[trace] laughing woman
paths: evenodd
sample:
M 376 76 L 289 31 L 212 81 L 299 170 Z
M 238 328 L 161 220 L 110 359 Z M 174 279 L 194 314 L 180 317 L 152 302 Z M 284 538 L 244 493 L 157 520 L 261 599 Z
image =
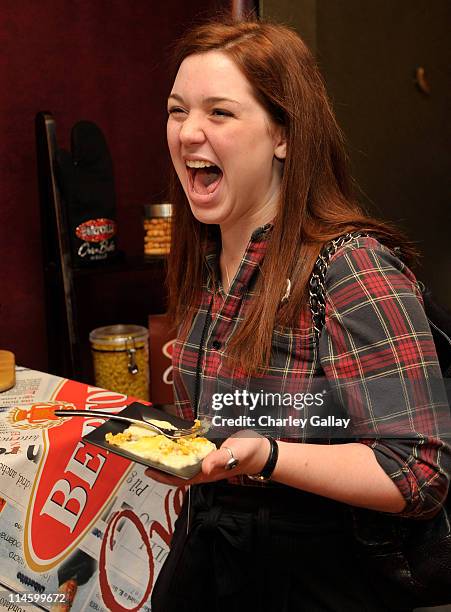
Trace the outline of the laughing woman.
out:
M 171 551 L 155 585 L 152 602 L 154 612 L 250 611 L 407 610 L 412 606 L 403 594 L 380 583 L 364 563 L 356 560 L 352 524 L 355 508 L 371 510 L 370 515 L 415 517 L 423 521 L 437 514 L 448 488 L 449 449 L 435 431 L 443 400 L 430 381 L 440 378 L 440 370 L 415 278 L 406 264 L 413 255 L 397 230 L 364 214 L 352 197 L 341 136 L 312 56 L 298 36 L 285 26 L 255 23 L 211 23 L 193 30 L 179 42 L 176 53 L 176 75 L 168 101 L 167 138 L 177 180 L 174 184 L 175 221 L 169 271 L 170 309 L 179 330 L 173 358 L 175 399 L 181 415 L 191 419 L 211 403 L 208 389 L 228 389 L 237 400 L 232 414 L 250 416 L 249 406 L 237 402 L 244 390 L 263 389 L 287 397 L 328 387 L 336 401 L 333 415 L 359 423 L 360 436 L 311 435 L 306 430 L 270 436 L 250 431 L 237 432 L 203 460 L 202 472 L 192 480 L 190 511 L 187 499 L 176 525 Z M 326 311 L 308 293 L 316 291 L 310 276 L 321 279 Z M 185 482 L 150 470 L 150 475 L 161 482 L 181 485 Z M 277 417 L 296 414 L 288 403 L 277 407 Z

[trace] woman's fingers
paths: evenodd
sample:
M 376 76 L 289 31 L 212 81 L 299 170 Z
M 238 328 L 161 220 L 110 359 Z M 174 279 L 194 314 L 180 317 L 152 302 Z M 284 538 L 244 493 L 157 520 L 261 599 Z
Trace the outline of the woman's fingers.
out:
M 217 450 L 210 453 L 204 460 L 202 466 L 202 471 L 205 475 L 210 476 L 217 472 L 226 472 L 225 467 L 227 463 L 230 458 L 230 454 L 225 448 L 221 447 L 221 448 Z
M 198 484 L 205 481 L 202 472 L 198 475 L 191 479 L 184 479 L 174 476 L 173 476 L 152 468 L 147 468 L 145 471 L 145 475 L 156 481 L 167 485 L 180 487 L 181 486 L 185 486 L 193 484 Z
M 146 476 L 147 476 L 154 480 L 163 484 L 171 485 L 176 486 L 181 486 L 185 483 L 187 483 L 187 481 L 179 478 L 151 468 L 147 468 L 145 471 Z

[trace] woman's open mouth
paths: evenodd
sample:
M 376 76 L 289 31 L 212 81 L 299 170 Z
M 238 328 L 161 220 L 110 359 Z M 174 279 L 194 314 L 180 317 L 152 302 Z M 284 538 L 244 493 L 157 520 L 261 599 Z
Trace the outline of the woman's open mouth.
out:
M 208 162 L 197 160 L 186 160 L 186 166 L 191 190 L 198 195 L 205 196 L 213 194 L 221 182 L 223 176 L 223 172 L 218 166 Z

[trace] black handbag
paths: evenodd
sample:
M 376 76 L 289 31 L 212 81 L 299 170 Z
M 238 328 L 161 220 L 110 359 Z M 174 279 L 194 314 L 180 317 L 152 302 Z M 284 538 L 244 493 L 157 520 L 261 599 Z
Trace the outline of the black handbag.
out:
M 451 530 L 450 526 L 451 504 L 451 492 L 446 500 L 438 515 L 428 520 L 416 520 L 359 508 L 352 509 L 356 554 L 376 579 L 383 581 L 381 588 L 395 594 L 401 604 L 415 607 L 451 604 Z M 342 236 L 326 244 L 316 261 L 309 283 L 309 300 L 317 342 L 325 322 L 325 279 L 330 259 L 341 247 L 366 234 L 354 232 Z M 431 294 L 421 285 L 425 310 L 430 326 L 443 376 L 451 378 L 451 315 L 433 300 Z

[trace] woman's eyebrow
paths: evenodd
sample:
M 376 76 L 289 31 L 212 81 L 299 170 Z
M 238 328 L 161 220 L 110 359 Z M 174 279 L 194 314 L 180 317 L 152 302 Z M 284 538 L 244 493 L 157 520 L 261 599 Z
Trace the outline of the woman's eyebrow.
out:
M 179 95 L 175 93 L 171 93 L 168 98 L 168 101 L 172 99 L 174 99 L 182 103 L 184 102 L 183 98 Z
M 239 102 L 233 99 L 225 97 L 209 97 L 204 99 L 204 102 L 211 104 L 215 104 L 223 102 L 230 102 L 238 105 L 242 105 Z
M 203 99 L 203 102 L 209 104 L 215 104 L 223 102 L 229 102 L 234 104 L 241 105 L 240 102 L 230 98 L 219 96 L 212 96 Z M 176 93 L 173 93 L 168 96 L 168 101 L 173 99 L 181 103 L 184 103 L 183 97 Z

